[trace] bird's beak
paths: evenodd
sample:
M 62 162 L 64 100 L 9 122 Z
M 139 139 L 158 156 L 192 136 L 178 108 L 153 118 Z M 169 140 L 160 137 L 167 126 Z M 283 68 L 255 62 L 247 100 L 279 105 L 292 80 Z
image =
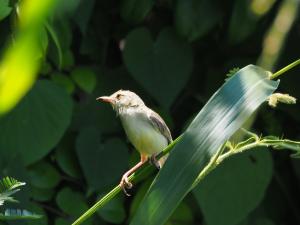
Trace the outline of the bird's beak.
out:
M 114 104 L 115 102 L 114 98 L 113 98 L 109 96 L 101 96 L 103 97 L 99 97 L 95 100 L 100 101 L 101 101 L 109 103 Z

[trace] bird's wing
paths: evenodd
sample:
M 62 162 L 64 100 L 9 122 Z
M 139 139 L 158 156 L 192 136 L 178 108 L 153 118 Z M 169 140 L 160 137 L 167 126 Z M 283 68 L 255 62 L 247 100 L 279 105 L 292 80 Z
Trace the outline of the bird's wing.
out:
M 169 129 L 163 119 L 155 112 L 151 110 L 151 113 L 148 114 L 149 119 L 154 128 L 160 132 L 166 138 L 168 142 L 168 144 L 172 142 L 172 137 Z

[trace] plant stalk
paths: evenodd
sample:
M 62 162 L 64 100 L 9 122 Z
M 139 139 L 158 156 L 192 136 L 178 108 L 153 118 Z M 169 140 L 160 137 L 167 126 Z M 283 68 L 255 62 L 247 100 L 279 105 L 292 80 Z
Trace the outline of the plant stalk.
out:
M 286 72 L 296 66 L 300 64 L 300 59 L 299 59 L 295 61 L 281 69 L 270 76 L 270 79 L 274 79 Z
M 78 225 L 82 223 L 94 214 L 98 209 L 102 207 L 118 194 L 120 191 L 121 193 L 121 186 L 117 185 L 108 193 L 98 201 L 74 222 L 73 221 L 72 225 Z M 129 177 L 129 181 L 134 182 L 147 173 L 151 170 L 151 166 L 149 165 L 145 165 L 147 166 L 143 166 L 140 172 L 136 174 L 135 173 L 133 174 Z M 178 137 L 161 152 L 157 157 L 157 159 L 158 159 L 167 154 L 180 140 L 181 139 L 182 135 Z

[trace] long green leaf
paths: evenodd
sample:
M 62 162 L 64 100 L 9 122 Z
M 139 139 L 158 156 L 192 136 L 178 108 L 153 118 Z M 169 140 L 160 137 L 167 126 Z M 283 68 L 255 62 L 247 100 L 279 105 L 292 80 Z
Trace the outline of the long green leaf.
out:
M 3 220 L 15 220 L 32 219 L 38 219 L 42 218 L 42 215 L 36 214 L 26 210 L 18 209 L 6 209 L 4 213 L 5 214 L 0 213 L 0 221 Z
M 157 177 L 147 193 L 130 225 L 157 225 L 164 224 L 180 202 L 190 190 L 195 180 L 201 171 L 224 142 L 229 139 L 232 135 L 250 116 L 273 92 L 277 87 L 280 82 L 270 81 L 268 72 L 256 66 L 250 65 L 240 70 L 233 76 L 215 93 L 193 121 L 184 134 L 181 141 L 175 146 L 162 170 L 159 173 Z

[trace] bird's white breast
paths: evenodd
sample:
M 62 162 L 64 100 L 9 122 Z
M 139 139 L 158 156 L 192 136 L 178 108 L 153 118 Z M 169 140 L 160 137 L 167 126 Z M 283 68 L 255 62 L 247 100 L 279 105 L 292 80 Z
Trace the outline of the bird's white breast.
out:
M 152 155 L 160 152 L 168 145 L 167 140 L 157 129 L 155 129 L 149 120 L 147 115 L 145 112 L 136 110 L 126 110 L 126 112 L 120 114 L 121 121 L 125 131 L 128 138 L 137 150 L 142 154 L 148 155 Z

